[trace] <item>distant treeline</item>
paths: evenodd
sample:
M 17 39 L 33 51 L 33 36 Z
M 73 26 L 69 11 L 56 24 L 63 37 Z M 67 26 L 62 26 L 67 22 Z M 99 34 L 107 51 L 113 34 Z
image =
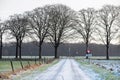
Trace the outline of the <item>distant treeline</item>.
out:
M 79 43 L 70 43 L 72 44 L 68 43 L 64 43 L 63 45 L 62 43 L 58 49 L 58 55 L 63 56 L 70 56 L 68 55 L 73 56 L 85 56 L 85 44 L 83 43 L 77 44 Z M 22 48 L 22 56 L 38 56 L 38 46 L 33 43 L 34 42 L 31 42 L 27 43 L 23 43 Z M 89 45 L 89 49 L 90 49 L 92 54 L 94 55 L 92 56 L 105 56 L 106 54 L 105 49 L 106 49 L 104 45 L 100 44 L 91 44 Z M 42 50 L 42 56 L 54 56 L 54 48 L 51 43 L 43 43 Z M 4 44 L 3 51 L 3 56 L 15 56 L 15 43 L 10 43 L 12 44 Z M 110 56 L 120 56 L 120 45 L 112 45 L 111 43 L 109 51 Z

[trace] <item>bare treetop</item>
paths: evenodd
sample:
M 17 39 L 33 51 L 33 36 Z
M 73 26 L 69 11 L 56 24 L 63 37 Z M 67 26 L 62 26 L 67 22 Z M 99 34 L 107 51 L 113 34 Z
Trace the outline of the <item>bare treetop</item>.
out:
M 73 23 L 73 19 L 75 15 L 74 16 L 74 11 L 68 7 L 64 5 L 60 4 L 55 4 L 57 5 L 53 5 L 45 6 L 49 8 L 48 12 L 50 21 L 50 28 L 48 32 L 49 36 L 50 34 L 49 38 L 53 45 L 55 49 L 55 58 L 59 57 L 58 56 L 57 53 L 57 49 L 63 40 L 64 42 L 64 39 L 66 39 L 67 34 L 70 30 L 71 28 L 69 27 L 71 27 Z
M 111 5 L 108 5 L 104 6 L 100 11 L 99 9 L 98 16 L 98 23 L 99 27 L 98 25 L 99 28 L 97 29 L 98 31 L 98 33 L 102 42 L 105 44 L 106 48 L 106 59 L 109 59 L 109 52 L 108 49 L 109 51 L 109 46 L 111 42 L 111 39 L 112 41 L 115 37 L 118 30 L 119 30 L 116 24 L 118 18 L 120 13 L 119 14 L 119 10 L 118 7 L 116 7 Z

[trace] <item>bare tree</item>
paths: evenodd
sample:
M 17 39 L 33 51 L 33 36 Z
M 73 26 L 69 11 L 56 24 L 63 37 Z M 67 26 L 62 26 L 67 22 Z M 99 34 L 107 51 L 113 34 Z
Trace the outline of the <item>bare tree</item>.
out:
M 29 30 L 30 30 L 28 26 L 28 21 L 26 17 L 22 15 L 23 16 L 19 17 L 20 21 L 19 22 L 20 27 L 19 34 L 19 56 L 20 60 L 22 55 L 21 54 L 21 48 L 23 40 L 25 37 L 26 36 L 28 36 Z
M 5 28 L 2 22 L 0 24 L 0 59 L 2 59 L 2 53 L 3 41 L 3 36 L 5 29 Z
M 38 40 L 34 37 L 31 38 L 34 39 L 39 42 L 38 47 L 39 45 L 39 59 L 43 58 L 42 57 L 41 50 L 42 52 L 42 43 L 43 43 L 45 38 L 47 35 L 47 34 L 49 27 L 50 23 L 49 25 L 49 16 L 46 12 L 46 10 L 49 10 L 47 8 L 43 7 L 44 8 L 39 8 L 33 9 L 35 10 L 30 13 L 27 13 L 29 21 L 29 23 L 32 29 L 34 35 L 35 34 L 37 36 Z
M 113 40 L 116 33 L 117 33 L 118 29 L 116 26 L 116 22 L 118 15 L 119 17 L 119 12 L 117 7 L 110 5 L 106 5 L 105 7 L 104 5 L 102 9 L 98 11 L 98 25 L 99 25 L 98 29 L 97 29 L 100 36 L 101 41 L 105 44 L 106 48 L 106 59 L 109 59 L 109 46 L 111 42 L 112 38 Z
M 77 32 L 79 34 L 83 37 L 82 38 L 86 45 L 86 50 L 85 48 L 86 54 L 88 54 L 87 49 L 88 51 L 90 40 L 91 42 L 92 37 L 92 33 L 94 32 L 95 23 L 96 19 L 95 21 L 96 13 L 96 12 L 93 8 L 89 8 L 87 9 L 83 9 L 79 11 L 78 16 L 78 20 L 77 18 L 76 22 L 78 25 L 73 27 L 73 30 L 74 28 Z M 86 59 L 88 59 L 88 56 L 86 56 Z
M 48 12 L 50 19 L 50 28 L 48 32 L 50 36 L 49 37 L 49 38 L 53 45 L 55 50 L 55 58 L 58 58 L 59 57 L 57 53 L 58 48 L 61 43 L 63 42 L 67 35 L 70 29 L 70 27 L 73 23 L 72 20 L 73 22 L 74 11 L 72 10 L 68 7 L 64 5 L 58 4 L 54 5 L 47 6 L 50 8 Z
M 8 30 L 9 30 L 11 35 L 14 37 L 15 37 L 16 41 L 16 58 L 18 58 L 18 55 L 21 60 L 21 45 L 23 40 L 26 35 L 26 34 L 29 30 L 27 27 L 28 22 L 27 24 L 27 18 L 25 16 L 21 15 L 13 15 L 15 16 L 11 16 L 10 19 L 11 20 L 6 21 L 6 26 Z

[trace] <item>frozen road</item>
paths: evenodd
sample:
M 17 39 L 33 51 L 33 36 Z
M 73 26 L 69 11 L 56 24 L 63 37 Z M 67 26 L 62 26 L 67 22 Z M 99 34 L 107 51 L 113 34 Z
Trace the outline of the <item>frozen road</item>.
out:
M 73 59 L 61 59 L 58 63 L 47 70 L 45 72 L 41 73 L 34 78 L 33 80 L 93 80 L 89 78 L 85 73 L 86 72 L 83 72 L 80 68 L 78 63 Z

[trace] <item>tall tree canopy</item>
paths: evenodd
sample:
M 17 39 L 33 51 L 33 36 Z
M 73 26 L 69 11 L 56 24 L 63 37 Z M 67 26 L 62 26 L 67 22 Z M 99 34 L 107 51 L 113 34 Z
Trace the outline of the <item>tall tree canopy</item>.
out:
M 49 7 L 49 11 L 48 12 L 50 20 L 50 28 L 48 32 L 49 34 L 49 38 L 53 45 L 55 49 L 55 58 L 58 58 L 58 56 L 57 52 L 58 48 L 61 43 L 66 37 L 68 34 L 66 34 L 70 31 L 70 27 L 73 23 L 73 20 L 75 13 L 73 10 L 66 6 L 61 4 L 58 4 L 54 5 L 46 6 Z
M 11 16 L 10 19 L 11 20 L 6 21 L 5 25 L 10 32 L 10 33 L 14 38 L 15 36 L 16 42 L 16 58 L 18 58 L 18 55 L 20 59 L 21 57 L 21 45 L 23 40 L 26 35 L 26 34 L 29 30 L 29 28 L 27 26 L 28 22 L 26 17 L 22 15 L 13 15 L 15 16 Z

